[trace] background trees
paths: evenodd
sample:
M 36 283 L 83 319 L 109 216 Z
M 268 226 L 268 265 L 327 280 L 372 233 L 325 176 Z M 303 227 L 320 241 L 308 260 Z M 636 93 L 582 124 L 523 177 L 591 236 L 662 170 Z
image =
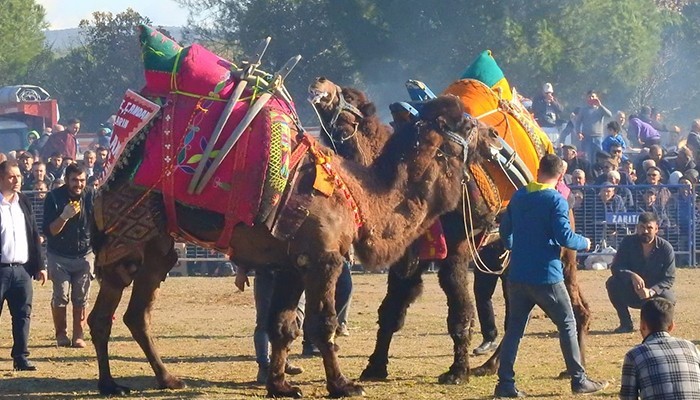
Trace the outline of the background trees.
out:
M 45 11 L 43 7 L 37 4 L 32 0 L 3 0 L 0 10 L 0 43 L 3 47 L 0 51 L 0 86 L 17 84 L 24 79 L 33 61 L 44 49 L 44 35 L 42 31 L 48 26 L 44 20 L 45 16 Z
M 536 95 L 544 82 L 551 82 L 568 109 L 578 106 L 586 89 L 599 89 L 606 106 L 634 112 L 641 104 L 652 104 L 682 125 L 698 115 L 690 105 L 700 101 L 700 24 L 700 3 L 683 0 L 544 0 L 534 2 L 522 0 L 445 0 L 428 2 L 421 0 L 178 0 L 191 11 L 186 41 L 198 40 L 225 57 L 237 59 L 265 36 L 274 37 L 263 67 L 272 72 L 295 53 L 305 57 L 287 81 L 306 123 L 314 123 L 310 108 L 300 104 L 306 96 L 306 86 L 314 77 L 324 75 L 339 83 L 366 89 L 384 114 L 388 103 L 405 98 L 403 83 L 410 78 L 423 80 L 437 92 L 453 81 L 480 51 L 490 48 L 513 85 L 526 95 Z M 60 100 L 63 116 L 79 116 L 93 129 L 113 112 L 126 87 L 139 88 L 143 80 L 135 26 L 149 19 L 131 10 L 115 15 L 96 12 L 91 20 L 81 22 L 82 44 L 63 55 L 42 47 L 43 9 L 30 0 L 5 0 L 0 11 L 0 42 L 12 51 L 0 51 L 0 84 L 40 83 Z
M 147 24 L 151 21 L 131 9 L 127 10 L 116 15 L 108 12 L 95 12 L 90 20 L 81 20 L 82 39 L 80 45 L 71 49 L 65 56 L 55 58 L 44 66 L 33 71 L 31 75 L 32 80 L 46 89 L 53 97 L 58 99 L 62 116 L 66 118 L 76 117 L 81 119 L 89 130 L 94 130 L 115 112 L 127 88 L 140 88 L 144 82 L 143 66 L 140 61 L 141 55 L 136 27 L 143 22 Z
M 268 62 L 280 62 L 298 51 L 305 59 L 289 81 L 290 92 L 298 99 L 305 97 L 305 85 L 315 76 L 322 74 L 340 83 L 361 86 L 380 106 L 404 97 L 401 87 L 406 78 L 422 79 L 436 90 L 440 90 L 456 78 L 477 53 L 485 49 L 491 49 L 512 83 L 525 94 L 536 95 L 544 82 L 552 82 L 558 94 L 571 109 L 578 105 L 584 92 L 593 87 L 600 91 L 606 104 L 617 109 L 636 110 L 640 104 L 652 104 L 677 118 L 688 119 L 692 116 L 683 114 L 689 96 L 697 100 L 697 53 L 700 48 L 698 40 L 698 4 L 679 0 L 543 0 L 536 2 L 517 0 L 444 0 L 437 2 L 414 0 L 347 0 L 340 2 L 325 0 L 224 0 L 180 0 L 192 13 L 191 30 L 202 37 L 231 43 L 229 47 L 245 51 L 260 38 L 268 35 L 273 37 L 273 51 L 266 57 Z M 683 81 L 683 96 L 673 88 L 679 78 Z M 227 19 L 216 19 L 225 14 Z

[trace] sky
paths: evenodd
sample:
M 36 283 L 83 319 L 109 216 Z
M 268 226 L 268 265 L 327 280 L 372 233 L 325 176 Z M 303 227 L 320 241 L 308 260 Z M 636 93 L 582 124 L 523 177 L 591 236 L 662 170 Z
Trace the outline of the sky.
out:
M 171 26 L 185 26 L 187 18 L 187 10 L 179 6 L 175 0 L 142 0 L 138 1 L 132 0 L 35 0 L 46 9 L 46 20 L 51 24 L 49 29 L 54 30 L 76 28 L 82 19 L 91 19 L 92 13 L 96 11 L 109 12 L 116 14 L 124 11 L 130 7 L 142 15 L 150 18 L 154 25 Z

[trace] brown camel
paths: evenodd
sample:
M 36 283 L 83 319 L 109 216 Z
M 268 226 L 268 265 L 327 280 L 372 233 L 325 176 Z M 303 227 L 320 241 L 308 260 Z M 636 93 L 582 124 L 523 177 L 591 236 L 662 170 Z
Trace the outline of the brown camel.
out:
M 305 219 L 294 236 L 286 241 L 276 239 L 265 225 L 236 225 L 231 241 L 232 261 L 255 268 L 278 268 L 284 283 L 274 289 L 269 332 L 272 350 L 267 387 L 268 395 L 279 397 L 300 397 L 302 392 L 285 380 L 284 368 L 290 344 L 300 334 L 295 318 L 295 308 L 302 291 L 306 290 L 308 333 L 322 353 L 328 393 L 334 397 L 363 394 L 363 388 L 342 375 L 334 344 L 334 334 L 337 323 L 334 304 L 335 285 L 342 267 L 343 256 L 352 244 L 359 259 L 369 268 L 391 265 L 441 215 L 457 207 L 461 197 L 467 168 L 463 155 L 469 154 L 468 163 L 477 162 L 494 140 L 493 132 L 464 115 L 461 103 L 453 96 L 443 96 L 426 105 L 423 120 L 392 136 L 373 164 L 368 167 L 340 158 L 332 158 L 331 163 L 349 191 L 336 190 L 329 198 L 313 190 L 317 160 L 307 154 L 298 167 L 298 177 L 289 188 L 291 198 L 305 196 L 310 199 Z M 129 178 L 140 152 L 134 149 L 122 170 L 117 170 L 113 183 L 96 197 L 94 245 L 98 260 L 96 270 L 101 283 L 95 304 L 88 320 L 98 359 L 100 392 L 104 394 L 125 394 L 129 389 L 116 383 L 110 372 L 108 346 L 113 316 L 125 288 L 133 282 L 133 292 L 123 319 L 153 368 L 159 388 L 182 388 L 186 384 L 167 370 L 157 351 L 149 330 L 151 309 L 159 286 L 177 260 L 172 240 L 165 227 L 164 204 L 161 195 L 133 185 Z M 177 204 L 177 223 L 181 233 L 198 243 L 213 245 L 223 230 L 222 215 Z M 356 202 L 363 224 L 358 229 L 356 215 L 348 205 L 348 191 Z
M 448 370 L 439 377 L 439 383 L 456 384 L 468 379 L 470 373 L 469 362 L 469 347 L 471 339 L 471 330 L 475 321 L 475 313 L 467 270 L 469 262 L 473 260 L 464 223 L 464 215 L 459 207 L 457 211 L 452 211 L 440 217 L 448 243 L 448 257 L 438 262 L 439 268 L 438 274 L 440 285 L 447 297 L 448 307 L 448 331 L 453 340 L 454 356 L 453 363 Z M 390 128 L 379 123 L 365 95 L 356 89 L 341 87 L 321 76 L 309 86 L 309 93 L 321 117 L 329 136 L 324 136 L 330 148 L 334 141 L 340 155 L 371 164 L 375 156 L 374 150 L 381 148 L 391 134 Z M 377 340 L 368 365 L 362 373 L 360 380 L 383 380 L 387 378 L 388 353 L 393 334 L 403 327 L 408 307 L 418 298 L 423 288 L 422 275 L 428 268 L 428 262 L 417 262 L 410 252 L 389 268 L 387 294 L 379 309 Z M 585 351 L 585 340 L 590 324 L 591 313 L 588 303 L 582 296 L 577 279 L 576 251 L 562 249 L 562 258 L 566 286 L 571 298 L 577 322 L 579 342 L 583 358 Z M 475 195 L 478 191 L 470 190 L 472 214 L 478 216 L 469 235 L 477 237 L 493 227 L 493 216 L 488 210 L 481 196 Z M 500 348 L 483 365 L 470 372 L 478 376 L 493 374 L 497 371 Z M 500 260 L 482 257 L 486 264 L 493 269 Z M 501 247 L 500 243 L 496 242 L 485 246 Z M 369 129 L 366 134 L 364 127 Z

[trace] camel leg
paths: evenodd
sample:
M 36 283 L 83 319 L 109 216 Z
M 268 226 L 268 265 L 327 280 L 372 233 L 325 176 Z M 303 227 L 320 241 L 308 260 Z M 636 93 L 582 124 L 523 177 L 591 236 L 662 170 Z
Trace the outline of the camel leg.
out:
M 113 269 L 103 268 L 103 272 L 100 278 L 100 287 L 93 308 L 88 317 L 88 323 L 91 334 L 91 340 L 95 348 L 98 364 L 99 374 L 98 387 L 100 394 L 110 396 L 114 395 L 123 396 L 129 393 L 129 388 L 117 384 L 112 376 L 110 367 L 108 345 L 113 323 L 113 318 L 125 288 L 131 281 L 124 282 Z M 117 266 L 113 268 L 123 269 L 123 266 Z
M 586 337 L 590 329 L 591 317 L 590 305 L 584 297 L 577 279 L 577 266 L 575 260 L 575 251 L 572 256 L 565 255 L 563 258 L 564 264 L 564 269 L 565 283 L 572 302 L 573 309 L 577 324 L 578 339 L 581 353 L 582 364 L 585 365 L 585 349 Z M 568 260 L 569 257 L 573 257 L 573 261 Z
M 185 383 L 168 372 L 159 355 L 150 333 L 150 315 L 160 284 L 165 278 L 167 273 L 177 262 L 177 255 L 171 245 L 170 250 L 165 256 L 158 250 L 157 245 L 147 245 L 144 257 L 144 265 L 137 273 L 134 278 L 134 286 L 128 307 L 124 316 L 124 320 L 134 339 L 140 346 L 147 358 L 156 376 L 159 389 L 180 389 L 186 387 Z
M 440 285 L 447 297 L 448 309 L 448 315 L 447 319 L 448 331 L 453 341 L 454 357 L 453 362 L 448 371 L 439 376 L 439 383 L 446 384 L 458 384 L 469 378 L 469 348 L 475 316 L 475 309 L 469 288 L 469 282 L 467 262 L 460 262 L 461 257 L 451 256 L 442 262 L 438 274 Z
M 341 371 L 334 343 L 337 320 L 335 312 L 335 287 L 342 268 L 343 259 L 342 255 L 336 252 L 327 252 L 321 254 L 315 262 L 309 266 L 305 274 L 306 302 L 306 322 L 305 327 L 309 336 L 320 351 L 323 358 L 327 388 L 330 396 L 335 398 L 362 395 L 364 391 L 361 386 L 346 378 Z
M 301 274 L 297 269 L 285 268 L 275 272 L 273 291 L 268 320 L 268 334 L 271 345 L 271 351 L 267 385 L 268 397 L 283 397 L 302 398 L 301 388 L 290 385 L 285 378 L 285 368 L 290 345 L 300 334 L 296 311 L 304 286 Z
M 408 307 L 420 296 L 423 288 L 422 273 L 425 268 L 416 268 L 413 273 L 406 277 L 400 276 L 398 271 L 399 267 L 395 265 L 389 269 L 388 278 L 388 288 L 387 293 L 378 310 L 378 325 L 377 338 L 374 351 L 370 357 L 368 364 L 361 374 L 360 381 L 386 380 L 388 374 L 387 370 L 389 349 L 394 333 L 403 328 Z M 404 257 L 399 263 L 407 262 Z

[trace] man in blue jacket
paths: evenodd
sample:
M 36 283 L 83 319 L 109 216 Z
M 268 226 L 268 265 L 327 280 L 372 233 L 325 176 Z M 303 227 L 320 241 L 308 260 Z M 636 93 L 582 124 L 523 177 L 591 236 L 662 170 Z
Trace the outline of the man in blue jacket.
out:
M 561 348 L 571 380 L 572 393 L 579 394 L 598 392 L 607 386 L 607 382 L 599 383 L 588 378 L 582 365 L 575 320 L 570 298 L 564 284 L 563 266 L 560 260 L 561 246 L 576 250 L 589 250 L 591 240 L 573 232 L 570 225 L 568 202 L 554 187 L 563 176 L 565 169 L 563 161 L 555 154 L 548 154 L 541 159 L 536 182 L 532 182 L 515 193 L 501 220 L 500 235 L 507 248 L 512 250 L 509 275 L 509 313 L 505 335 L 503 339 L 500 365 L 498 371 L 499 381 L 495 389 L 495 397 L 524 397 L 524 393 L 516 388 L 514 366 L 520 341 L 523 336 L 531 312 L 535 305 L 539 306 L 558 327 Z

